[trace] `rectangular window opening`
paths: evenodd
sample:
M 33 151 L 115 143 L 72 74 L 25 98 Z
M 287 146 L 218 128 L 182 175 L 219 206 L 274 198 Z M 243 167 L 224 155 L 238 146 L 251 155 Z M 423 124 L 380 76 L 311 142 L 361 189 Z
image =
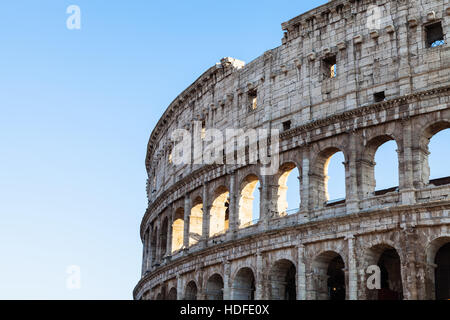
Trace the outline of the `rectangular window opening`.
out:
M 256 90 L 252 90 L 250 91 L 249 91 L 248 95 L 249 109 L 250 111 L 258 109 L 257 108 L 257 92 Z
M 444 35 L 442 26 L 441 22 L 440 22 L 425 26 L 426 38 L 426 47 L 428 48 L 432 48 L 444 45 L 445 44 L 444 39 Z
M 290 130 L 291 126 L 291 122 L 290 120 L 288 121 L 283 122 L 283 131 L 287 131 Z
M 374 99 L 375 103 L 377 103 L 382 102 L 386 100 L 385 91 L 383 91 L 381 92 L 375 93 L 374 95 Z
M 335 55 L 333 56 L 328 57 L 324 59 L 323 60 L 323 67 L 324 77 L 327 78 L 335 78 L 337 75 L 337 60 Z

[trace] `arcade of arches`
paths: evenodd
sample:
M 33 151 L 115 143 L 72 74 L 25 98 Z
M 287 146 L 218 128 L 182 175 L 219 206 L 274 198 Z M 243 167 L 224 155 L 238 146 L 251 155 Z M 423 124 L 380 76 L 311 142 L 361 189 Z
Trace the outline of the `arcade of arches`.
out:
M 297 227 L 289 234 L 273 235 L 275 243 L 284 243 L 301 238 L 302 254 L 291 248 L 284 249 L 280 244 L 277 250 L 295 251 L 284 258 L 259 261 L 258 257 L 267 253 L 254 254 L 254 260 L 234 271 L 241 264 L 239 256 L 230 259 L 228 267 L 219 261 L 216 272 L 205 278 L 186 283 L 184 277 L 167 279 L 172 285 L 156 284 L 140 295 L 145 299 L 300 299 L 336 300 L 351 299 L 389 300 L 404 299 L 450 299 L 450 236 L 447 230 L 448 221 L 435 226 L 432 221 L 450 215 L 446 205 L 426 206 L 428 199 L 447 200 L 450 172 L 442 172 L 437 176 L 429 177 L 440 148 L 429 151 L 435 135 L 449 131 L 450 123 L 439 121 L 425 127 L 417 148 L 407 152 L 413 152 L 409 165 L 416 169 L 407 174 L 405 170 L 403 145 L 391 134 L 382 134 L 369 138 L 359 155 L 351 155 L 345 148 L 326 146 L 316 153 L 313 147 L 309 155 L 308 167 L 293 158 L 283 162 L 278 173 L 272 177 L 261 177 L 250 169 L 235 175 L 235 180 L 220 179 L 175 202 L 150 223 L 143 234 L 144 242 L 144 272 L 155 271 L 157 267 L 182 255 L 191 248 L 202 250 L 227 241 L 240 241 L 239 231 L 254 236 L 256 242 L 247 246 L 263 243 L 265 228 L 271 228 L 271 222 L 295 221 L 291 224 Z M 354 239 L 345 235 L 335 238 L 341 227 L 339 220 L 322 221 L 322 230 L 334 230 L 331 235 L 316 239 L 313 231 L 303 231 L 303 212 L 351 212 L 351 203 L 359 201 L 360 208 L 377 206 L 381 209 L 372 217 L 363 218 L 358 227 L 387 240 L 365 247 L 366 240 L 359 241 L 358 229 L 353 229 Z M 391 164 L 398 172 L 398 181 L 388 188 L 380 190 L 375 159 L 379 148 L 388 143 L 396 143 L 397 159 L 391 159 Z M 339 152 L 344 154 L 345 188 L 345 200 L 333 202 L 328 192 L 330 159 Z M 365 283 L 367 279 L 366 271 L 369 266 L 377 266 L 380 271 L 380 289 L 369 290 Z M 299 184 L 296 193 L 301 201 L 295 200 L 296 212 L 289 215 L 288 179 L 293 179 Z M 341 243 L 337 247 L 314 251 L 308 247 L 321 243 Z M 402 203 L 416 207 L 399 210 L 383 210 Z M 416 202 L 409 202 L 406 186 L 417 190 L 412 192 Z M 255 210 L 264 213 L 255 219 Z M 408 243 L 415 243 L 424 247 L 411 247 Z M 412 265 L 416 266 L 411 271 L 407 268 Z M 294 248 L 301 246 L 294 241 Z M 358 165 L 352 168 L 350 161 Z M 228 256 L 230 251 L 222 254 Z

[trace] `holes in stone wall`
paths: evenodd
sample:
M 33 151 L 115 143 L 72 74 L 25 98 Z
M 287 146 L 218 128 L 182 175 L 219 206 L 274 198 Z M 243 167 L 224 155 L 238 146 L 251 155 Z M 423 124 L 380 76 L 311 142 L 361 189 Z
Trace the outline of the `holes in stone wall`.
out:
M 426 42 L 426 47 L 429 48 L 437 47 L 445 44 L 444 38 L 444 34 L 441 22 L 438 22 L 425 26 Z
M 323 59 L 322 62 L 323 74 L 325 79 L 334 78 L 337 76 L 337 59 L 335 55 L 334 55 Z
M 385 91 L 380 91 L 382 92 L 378 92 L 374 94 L 374 102 L 377 103 L 385 101 L 386 99 Z
M 248 92 L 248 107 L 249 111 L 252 111 L 257 109 L 258 103 L 257 94 L 257 90 L 255 89 L 253 89 Z

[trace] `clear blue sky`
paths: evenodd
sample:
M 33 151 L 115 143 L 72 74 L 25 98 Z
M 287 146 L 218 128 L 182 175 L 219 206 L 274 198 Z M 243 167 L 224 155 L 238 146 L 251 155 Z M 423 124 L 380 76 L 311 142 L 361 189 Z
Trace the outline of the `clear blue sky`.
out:
M 146 207 L 145 181 L 146 177 L 144 162 L 147 142 L 152 129 L 170 102 L 202 73 L 225 56 L 231 56 L 248 62 L 279 44 L 282 37 L 281 23 L 311 8 L 327 2 L 290 0 L 270 1 L 157 1 L 53 0 L 31 1 L 3 1 L 0 5 L 0 151 L 0 299 L 132 299 L 132 291 L 140 276 L 142 249 L 139 233 L 139 225 Z M 66 9 L 71 3 L 81 7 L 81 30 L 67 30 L 66 25 Z M 81 267 L 81 290 L 66 289 L 66 268 L 69 264 Z

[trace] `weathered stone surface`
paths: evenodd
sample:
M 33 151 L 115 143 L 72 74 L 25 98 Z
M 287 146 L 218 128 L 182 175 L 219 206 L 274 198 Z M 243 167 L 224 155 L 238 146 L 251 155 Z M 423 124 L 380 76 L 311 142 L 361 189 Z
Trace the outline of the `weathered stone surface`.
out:
M 431 49 L 426 46 L 426 26 L 440 21 L 446 40 L 450 27 L 449 2 L 433 0 L 376 0 L 384 19 L 377 31 L 367 26 L 368 8 L 375 2 L 335 0 L 282 24 L 285 34 L 281 46 L 267 52 L 249 64 L 227 57 L 210 69 L 175 99 L 164 114 L 150 137 L 146 162 L 148 177 L 147 186 L 149 205 L 141 224 L 141 235 L 144 246 L 142 277 L 134 291 L 134 299 L 228 299 L 239 298 L 278 299 L 295 297 L 299 299 L 330 299 L 328 278 L 331 264 L 343 272 L 346 299 L 374 299 L 377 295 L 366 287 L 367 267 L 385 261 L 390 277 L 389 287 L 406 299 L 435 299 L 435 257 L 440 248 L 449 242 L 450 181 L 429 181 L 428 141 L 437 132 L 450 127 L 450 49 L 448 43 Z M 279 128 L 282 132 L 280 144 L 280 171 L 277 175 L 262 177 L 258 165 L 172 165 L 170 159 L 173 146 L 169 134 L 179 128 L 193 130 L 195 120 L 204 121 L 205 128 Z M 378 148 L 388 140 L 395 140 L 398 146 L 399 188 L 375 194 L 374 155 Z M 327 206 L 325 163 L 337 151 L 344 152 L 346 173 L 346 201 Z M 298 214 L 286 215 L 284 199 L 284 175 L 295 167 L 299 170 L 301 203 Z M 261 182 L 260 221 L 252 226 L 244 212 L 251 212 L 251 193 L 256 181 Z M 324 75 L 324 67 L 331 57 L 336 59 L 337 75 L 331 78 Z

